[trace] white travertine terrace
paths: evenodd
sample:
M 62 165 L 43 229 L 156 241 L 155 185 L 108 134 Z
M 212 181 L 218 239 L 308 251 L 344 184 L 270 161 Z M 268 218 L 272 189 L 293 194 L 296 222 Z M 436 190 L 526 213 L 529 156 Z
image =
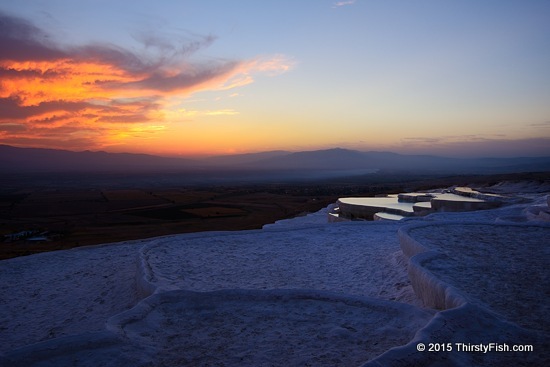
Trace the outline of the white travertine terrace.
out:
M 326 223 L 327 213 L 336 206 L 306 216 L 272 223 L 261 230 L 186 234 L 40 254 L 0 262 L 0 318 L 0 366 L 98 366 L 127 367 L 236 365 L 335 366 L 524 366 L 545 365 L 549 359 L 546 291 L 550 228 L 547 192 L 525 195 L 526 201 L 489 210 L 466 212 L 436 212 L 424 217 L 411 216 L 399 221 Z M 458 352 L 456 343 L 533 344 L 534 352 L 486 353 Z M 453 352 L 418 352 L 417 343 L 452 343 Z
M 374 220 L 384 219 L 389 220 L 400 220 L 406 217 L 425 215 L 434 212 L 455 212 L 488 209 L 495 208 L 501 205 L 505 200 L 504 196 L 492 194 L 484 194 L 470 188 L 461 187 L 442 192 L 412 193 L 402 193 L 385 197 L 354 197 L 340 198 L 337 203 L 338 211 L 334 210 L 330 213 L 329 221 L 333 222 L 337 221 L 335 217 L 339 217 L 343 220 L 351 220 L 355 219 Z

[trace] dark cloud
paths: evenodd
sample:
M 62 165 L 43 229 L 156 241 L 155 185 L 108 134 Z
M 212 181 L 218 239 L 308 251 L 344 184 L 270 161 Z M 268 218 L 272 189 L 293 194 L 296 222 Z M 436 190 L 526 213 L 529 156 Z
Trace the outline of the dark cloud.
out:
M 47 138 L 56 138 L 62 140 L 69 138 L 73 134 L 77 133 L 82 136 L 82 132 L 89 135 L 90 133 L 95 134 L 99 134 L 103 131 L 108 130 L 103 127 L 96 125 L 91 125 L 84 127 L 79 123 L 75 121 L 56 126 L 34 125 L 32 129 L 33 134 Z
M 212 36 L 207 36 L 202 39 L 176 45 L 160 38 L 150 35 L 147 41 L 149 47 L 156 42 L 157 54 L 137 54 L 115 45 L 98 43 L 71 48 L 69 54 L 75 61 L 94 61 L 99 63 L 112 65 L 134 74 L 146 74 L 142 82 L 130 83 L 126 84 L 127 87 L 156 86 L 153 88 L 160 91 L 167 90 L 174 90 L 173 84 L 181 84 L 187 86 L 192 86 L 203 82 L 205 78 L 215 78 L 233 69 L 238 63 L 231 61 L 220 61 L 195 65 L 190 64 L 187 60 L 190 55 L 205 47 L 209 46 L 216 38 Z M 174 75 L 173 70 L 178 68 L 192 71 L 184 72 Z M 173 87 L 164 88 L 160 83 L 167 83 Z M 110 84 L 116 87 L 117 83 Z
M 104 114 L 100 116 L 96 116 L 98 122 L 121 123 L 133 123 L 150 121 L 150 118 L 146 114 L 138 113 L 132 113 L 130 114 L 116 114 L 112 115 Z
M 70 58 L 76 61 L 93 61 L 101 63 L 114 65 L 122 69 L 135 72 L 143 72 L 152 66 L 136 55 L 120 47 L 109 44 L 94 44 L 72 47 L 64 47 L 51 41 L 51 36 L 24 19 L 9 16 L 0 12 L 0 49 L 4 50 L 0 56 L 0 60 L 25 61 L 33 61 L 56 60 Z
M 62 58 L 67 56 L 65 52 L 53 46 L 48 35 L 40 29 L 23 19 L 10 16 L 0 12 L 0 50 L 2 50 L 0 59 L 17 61 L 42 60 L 50 60 Z
M 90 103 L 84 102 L 53 101 L 51 102 L 42 102 L 37 105 L 31 106 L 22 106 L 20 98 L 16 97 L 9 98 L 0 98 L 0 119 L 26 119 L 38 115 L 50 112 L 59 111 L 78 111 L 86 108 L 92 106 Z
M 45 79 L 59 77 L 60 73 L 54 70 L 50 69 L 45 71 L 34 69 L 17 70 L 12 68 L 8 68 L 0 67 L 0 78 L 11 78 L 15 79 L 22 78 L 38 78 Z
M 64 47 L 51 41 L 51 37 L 46 33 L 26 20 L 10 16 L 0 13 L 0 49 L 4 50 L 0 56 L 0 60 L 27 61 L 57 60 L 65 58 L 70 58 L 77 61 L 93 61 L 115 65 L 129 71 L 144 70 L 146 65 L 139 57 L 124 49 L 113 45 L 103 44 L 94 44 L 75 47 Z
M 154 99 L 141 99 L 137 100 L 113 100 L 107 105 L 95 106 L 97 109 L 97 114 L 87 114 L 87 119 L 95 119 L 99 122 L 133 123 L 151 121 L 151 118 L 147 115 L 152 111 L 158 110 L 160 107 Z
M 69 137 L 65 135 L 61 137 L 49 137 L 37 135 L 32 137 L 23 137 L 17 136 L 2 138 L 0 140 L 2 144 L 17 146 L 30 146 L 40 148 L 46 148 L 76 150 L 82 150 L 84 146 L 89 149 L 97 146 L 96 139 L 90 138 L 79 138 Z
M 61 121 L 65 121 L 66 120 L 72 116 L 71 114 L 63 113 L 59 115 L 55 115 L 43 118 L 33 118 L 32 121 L 35 124 L 39 124 L 50 125 Z
M 15 133 L 23 132 L 27 130 L 26 126 L 22 124 L 12 123 L 0 123 L 0 132 Z
M 177 57 L 184 57 L 189 56 L 204 48 L 208 47 L 218 38 L 212 35 L 202 36 L 194 36 L 195 40 L 191 40 L 178 35 L 171 34 L 170 37 L 149 31 L 147 32 L 140 32 L 133 35 L 133 38 L 140 43 L 147 49 L 155 49 L 160 51 L 164 54 L 166 59 Z M 173 42 L 176 38 L 177 42 Z
M 210 65 L 207 67 L 194 68 L 191 70 L 172 75 L 161 72 L 156 72 L 141 80 L 127 83 L 106 83 L 114 88 L 140 88 L 151 89 L 156 91 L 165 92 L 190 89 L 194 87 L 216 79 L 229 73 L 240 64 L 236 62 L 224 62 L 216 65 Z
M 96 44 L 88 45 L 70 48 L 70 55 L 74 60 L 88 62 L 92 61 L 97 63 L 113 65 L 130 72 L 139 73 L 147 72 L 151 70 L 159 67 L 158 62 L 148 62 L 133 53 L 115 45 L 103 44 Z

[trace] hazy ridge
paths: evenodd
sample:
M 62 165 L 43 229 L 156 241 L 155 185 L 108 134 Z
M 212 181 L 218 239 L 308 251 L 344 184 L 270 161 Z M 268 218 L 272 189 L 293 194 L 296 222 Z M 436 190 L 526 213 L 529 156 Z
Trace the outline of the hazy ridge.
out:
M 218 156 L 199 159 L 173 158 L 143 154 L 84 151 L 78 152 L 62 150 L 35 148 L 22 148 L 5 145 L 0 145 L 0 168 L 3 172 L 18 173 L 86 173 L 109 172 L 125 173 L 140 172 L 219 172 L 244 171 L 249 172 L 290 171 L 301 171 L 305 173 L 325 172 L 332 171 L 335 175 L 339 172 L 345 176 L 353 172 L 364 174 L 377 171 L 444 173 L 498 173 L 550 171 L 550 157 L 478 158 L 463 159 L 426 155 L 407 155 L 388 152 L 369 151 L 365 152 L 338 148 L 332 149 L 298 152 L 276 151 L 234 155 Z

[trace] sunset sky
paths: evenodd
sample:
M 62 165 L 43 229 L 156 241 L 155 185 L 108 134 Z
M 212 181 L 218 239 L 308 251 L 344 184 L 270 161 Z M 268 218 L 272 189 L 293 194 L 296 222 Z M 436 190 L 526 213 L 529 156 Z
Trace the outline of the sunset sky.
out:
M 455 156 L 550 156 L 550 0 L 352 0 L 348 1 L 300 0 L 231 1 L 137 0 L 2 0 L 0 7 L 0 144 L 75 150 L 103 150 L 113 152 L 138 152 L 172 156 L 240 153 L 274 150 L 310 150 L 338 147 L 362 150 L 375 150 Z

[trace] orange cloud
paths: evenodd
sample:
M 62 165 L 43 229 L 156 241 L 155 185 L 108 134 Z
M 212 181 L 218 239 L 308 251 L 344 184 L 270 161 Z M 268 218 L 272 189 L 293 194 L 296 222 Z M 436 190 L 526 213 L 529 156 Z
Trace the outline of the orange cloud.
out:
M 25 20 L 0 14 L 0 47 L 3 51 L 0 55 L 0 142 L 18 144 L 42 142 L 40 146 L 45 144 L 55 148 L 66 147 L 77 142 L 87 142 L 86 148 L 102 147 L 115 140 L 146 132 L 151 135 L 160 130 L 150 126 L 161 126 L 165 117 L 173 114 L 164 110 L 169 104 L 169 97 L 185 98 L 199 91 L 232 89 L 252 83 L 254 74 L 261 73 L 275 75 L 289 70 L 293 63 L 281 55 L 242 61 L 222 60 L 203 63 L 191 63 L 188 59 L 189 55 L 211 44 L 215 38 L 209 36 L 179 48 L 179 54 L 167 42 L 149 36 L 144 41 L 148 47 L 158 42 L 157 51 L 169 50 L 170 57 L 135 54 L 117 46 L 96 44 L 76 47 L 65 47 L 48 41 L 51 37 Z M 197 111 L 199 115 L 225 115 L 239 113 L 230 109 L 216 111 Z
M 88 62 L 81 62 L 68 59 L 50 61 L 29 61 L 21 62 L 5 60 L 0 61 L 0 68 L 10 72 L 9 76 L 4 76 L 1 81 L 0 98 L 8 98 L 12 96 L 18 96 L 21 106 L 28 106 L 37 105 L 44 102 L 85 100 L 110 97 L 109 95 L 105 96 L 106 90 L 97 84 L 101 81 L 106 80 L 129 81 L 136 77 L 112 65 Z

